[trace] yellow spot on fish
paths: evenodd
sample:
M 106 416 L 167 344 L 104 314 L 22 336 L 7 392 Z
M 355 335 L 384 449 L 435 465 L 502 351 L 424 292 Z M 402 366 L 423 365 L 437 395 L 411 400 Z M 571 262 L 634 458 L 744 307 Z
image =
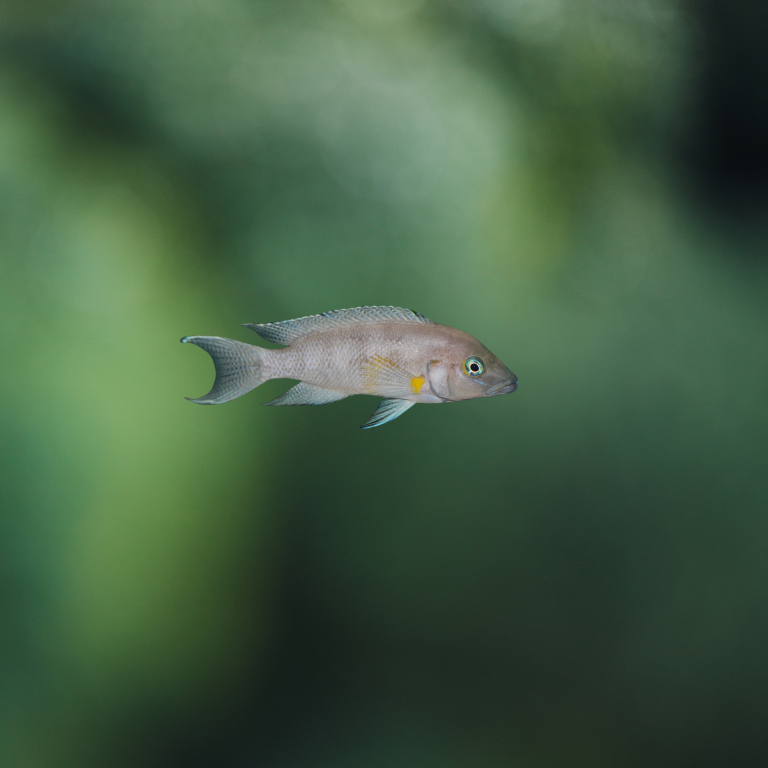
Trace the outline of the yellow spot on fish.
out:
M 411 379 L 411 391 L 415 394 L 419 394 L 422 387 L 425 381 L 425 377 L 422 375 Z

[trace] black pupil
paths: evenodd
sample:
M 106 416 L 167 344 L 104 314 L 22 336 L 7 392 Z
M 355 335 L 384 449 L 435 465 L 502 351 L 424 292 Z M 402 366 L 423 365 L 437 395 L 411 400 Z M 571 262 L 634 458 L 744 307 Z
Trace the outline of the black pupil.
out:
M 473 362 L 473 363 L 470 364 L 470 369 L 474 372 L 475 372 L 479 371 L 479 367 L 478 364 Z

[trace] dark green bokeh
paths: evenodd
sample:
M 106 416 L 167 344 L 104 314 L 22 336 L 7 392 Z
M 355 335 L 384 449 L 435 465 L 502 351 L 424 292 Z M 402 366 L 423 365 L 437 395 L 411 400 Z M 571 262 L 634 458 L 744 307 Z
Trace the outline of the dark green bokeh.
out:
M 234 0 L 43 0 L 0 5 L 0 316 L 4 333 L 0 451 L 0 765 L 28 768 L 127 766 L 414 767 L 753 766 L 768 759 L 768 303 L 765 135 L 768 119 L 761 11 L 749 3 L 565 0 L 250 2 Z M 198 408 L 182 398 L 206 393 L 213 371 L 205 354 L 177 343 L 187 333 L 257 339 L 241 326 L 369 303 L 406 306 L 477 336 L 520 376 L 514 396 L 413 411 L 381 429 L 360 432 L 376 401 L 361 397 L 320 408 L 259 408 L 286 388 L 280 381 L 222 407 Z

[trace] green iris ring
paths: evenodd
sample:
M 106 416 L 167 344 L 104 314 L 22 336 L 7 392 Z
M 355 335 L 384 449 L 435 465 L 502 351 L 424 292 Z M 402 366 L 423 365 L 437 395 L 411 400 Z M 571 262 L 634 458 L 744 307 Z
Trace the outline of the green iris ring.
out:
M 474 378 L 480 376 L 484 371 L 484 363 L 478 358 L 473 356 L 466 359 L 464 363 L 464 372 L 469 376 Z

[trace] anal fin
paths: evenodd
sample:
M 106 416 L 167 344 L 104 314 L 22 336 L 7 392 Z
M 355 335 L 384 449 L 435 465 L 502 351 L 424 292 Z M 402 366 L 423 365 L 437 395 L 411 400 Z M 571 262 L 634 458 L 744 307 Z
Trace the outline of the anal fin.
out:
M 291 405 L 319 405 L 331 403 L 349 397 L 348 393 L 329 389 L 309 384 L 301 381 L 282 395 L 264 405 L 276 406 Z
M 385 398 L 379 404 L 376 410 L 367 422 L 361 426 L 361 429 L 366 429 L 382 425 L 397 418 L 414 405 L 417 404 L 411 401 L 394 398 Z

